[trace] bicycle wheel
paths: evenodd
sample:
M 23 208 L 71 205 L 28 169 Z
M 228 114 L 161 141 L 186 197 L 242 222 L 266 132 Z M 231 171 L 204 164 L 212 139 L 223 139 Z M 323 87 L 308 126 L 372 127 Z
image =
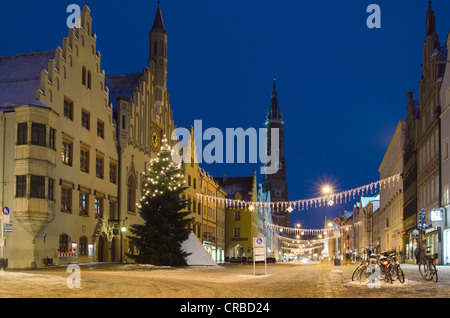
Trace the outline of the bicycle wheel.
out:
M 359 279 L 359 273 L 362 267 L 362 265 L 359 265 L 354 271 L 352 275 L 352 281 L 360 280 Z
M 424 261 L 421 261 L 419 264 L 419 271 L 422 277 L 426 280 L 430 280 L 432 279 L 430 267 L 428 263 Z
M 403 284 L 405 280 L 404 274 L 401 268 L 399 267 L 401 266 L 397 266 L 396 272 L 397 274 L 397 279 Z
M 433 281 L 436 283 L 438 282 L 438 276 L 436 267 L 434 263 L 431 263 L 430 267 L 431 269 L 431 273 Z

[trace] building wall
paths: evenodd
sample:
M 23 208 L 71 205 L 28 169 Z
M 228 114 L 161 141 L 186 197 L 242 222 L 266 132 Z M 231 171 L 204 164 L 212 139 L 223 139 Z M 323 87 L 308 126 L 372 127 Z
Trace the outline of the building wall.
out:
M 450 192 L 450 164 L 449 151 L 450 129 L 450 67 L 447 62 L 440 93 L 440 96 L 442 113 L 440 117 L 441 122 L 440 127 L 441 165 L 441 170 L 442 182 L 440 207 L 444 210 L 443 235 L 442 239 L 443 241 L 443 264 L 450 264 Z M 450 36 L 448 36 L 446 44 L 448 50 L 450 47 Z
M 395 186 L 385 187 L 381 187 L 380 192 L 380 211 L 382 226 L 382 230 L 380 234 L 381 242 L 385 242 L 381 246 L 382 251 L 395 251 L 399 252 L 403 251 L 402 237 L 403 227 L 403 181 L 395 183 Z M 406 122 L 402 119 L 398 124 L 389 144 L 379 168 L 380 179 L 384 179 L 394 175 L 403 173 L 404 161 L 403 163 L 404 153 L 404 147 Z

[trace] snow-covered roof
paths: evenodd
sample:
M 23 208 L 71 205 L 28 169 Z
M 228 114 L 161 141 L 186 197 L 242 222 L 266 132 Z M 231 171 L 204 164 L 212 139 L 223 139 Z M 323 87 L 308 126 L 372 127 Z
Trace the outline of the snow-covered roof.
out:
M 55 50 L 44 51 L 27 53 L 0 57 L 0 105 L 21 105 L 29 103 L 35 100 L 36 91 L 40 88 L 41 71 L 48 68 L 48 62 L 55 57 Z

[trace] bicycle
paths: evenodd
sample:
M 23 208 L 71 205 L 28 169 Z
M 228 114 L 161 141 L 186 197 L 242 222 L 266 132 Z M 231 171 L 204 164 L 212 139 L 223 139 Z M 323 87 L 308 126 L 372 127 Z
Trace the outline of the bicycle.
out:
M 367 261 L 363 259 L 362 259 L 361 263 L 357 266 L 352 275 L 352 281 L 360 280 L 360 275 L 361 275 L 360 271 L 364 269 L 367 265 Z
M 364 281 L 369 282 L 378 281 L 382 278 L 388 283 L 392 283 L 391 268 L 391 264 L 389 260 L 386 256 L 377 254 L 371 254 L 368 261 L 364 265 L 359 271 L 358 281 Z
M 438 276 L 434 258 L 431 258 L 431 256 L 429 253 L 429 246 L 427 249 L 427 253 L 421 257 L 421 259 L 418 265 L 419 265 L 419 271 L 421 275 L 425 280 L 429 281 L 433 280 L 436 284 L 438 281 Z
M 400 262 L 397 259 L 396 253 L 394 252 L 395 253 L 386 254 L 386 255 L 391 263 L 390 268 L 390 272 L 391 278 L 394 280 L 398 280 L 402 285 L 405 281 L 405 279 L 403 271 L 400 266 Z

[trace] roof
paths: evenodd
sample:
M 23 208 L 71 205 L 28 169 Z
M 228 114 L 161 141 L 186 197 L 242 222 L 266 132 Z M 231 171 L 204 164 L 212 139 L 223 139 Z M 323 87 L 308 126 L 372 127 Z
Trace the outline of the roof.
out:
M 41 74 L 42 70 L 48 68 L 48 62 L 55 57 L 55 50 L 44 51 L 27 53 L 0 57 L 0 105 L 5 105 L 9 104 L 14 105 L 21 105 L 29 103 L 35 100 L 35 96 L 36 92 L 40 87 Z
M 158 7 L 156 15 L 154 21 L 152 29 L 152 31 L 154 30 L 158 30 L 166 32 L 163 21 L 161 10 L 159 5 L 158 3 Z
M 253 183 L 254 177 L 252 176 L 250 177 L 231 177 L 221 178 L 214 178 L 224 190 L 227 194 L 226 198 L 230 199 L 234 199 L 237 192 L 239 192 L 242 196 L 242 200 L 247 201 L 251 201 L 251 193 L 253 189 Z
M 139 85 L 139 81 L 143 73 L 131 73 L 129 74 L 125 74 L 109 76 L 106 77 L 105 85 L 109 88 L 109 100 L 113 105 L 115 110 L 117 106 L 117 97 L 126 97 L 133 98 L 133 90 Z

